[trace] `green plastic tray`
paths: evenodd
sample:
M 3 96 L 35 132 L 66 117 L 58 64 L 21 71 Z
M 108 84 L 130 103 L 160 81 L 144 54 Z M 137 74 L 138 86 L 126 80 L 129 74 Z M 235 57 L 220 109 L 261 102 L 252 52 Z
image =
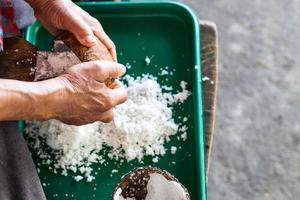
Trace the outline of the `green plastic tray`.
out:
M 165 79 L 161 77 L 158 82 L 172 85 L 175 89 L 179 89 L 180 80 L 188 81 L 188 89 L 193 93 L 183 105 L 174 108 L 174 117 L 178 122 L 178 116 L 190 116 L 188 123 L 188 140 L 178 142 L 175 135 L 166 146 L 181 146 L 173 156 L 169 153 L 159 159 L 159 163 L 153 163 L 151 157 L 146 157 L 143 164 L 135 161 L 118 166 L 118 163 L 111 161 L 106 167 L 99 164 L 92 165 L 95 170 L 101 167 L 95 181 L 91 183 L 82 182 L 76 183 L 71 176 L 65 177 L 60 175 L 56 175 L 49 171 L 47 166 L 39 166 L 40 171 L 39 176 L 42 183 L 47 183 L 44 190 L 48 200 L 56 199 L 101 200 L 109 200 L 113 191 L 121 176 L 136 167 L 152 165 L 166 170 L 174 175 L 187 187 L 192 199 L 205 200 L 206 196 L 203 128 L 200 63 L 200 38 L 199 25 L 197 19 L 191 10 L 183 4 L 172 2 L 134 2 L 108 3 L 79 3 L 80 6 L 100 21 L 105 30 L 115 43 L 118 51 L 118 62 L 123 63 L 130 63 L 133 67 L 126 72 L 136 76 L 146 72 L 157 76 L 161 67 L 169 66 L 169 70 L 176 69 L 173 75 Z M 36 45 L 43 50 L 51 50 L 53 37 L 41 27 L 38 22 L 27 29 L 26 39 Z M 146 56 L 155 56 L 152 60 L 150 66 L 146 66 L 144 61 Z M 118 173 L 111 175 L 111 169 L 118 169 Z M 32 151 L 34 160 L 38 161 L 34 151 Z

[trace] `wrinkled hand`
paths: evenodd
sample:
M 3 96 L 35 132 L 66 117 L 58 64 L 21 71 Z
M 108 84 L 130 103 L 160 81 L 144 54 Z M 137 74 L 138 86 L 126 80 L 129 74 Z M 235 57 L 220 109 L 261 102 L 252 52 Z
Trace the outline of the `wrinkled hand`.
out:
M 104 31 L 99 21 L 92 17 L 86 12 L 79 7 L 70 0 L 27 0 L 28 3 L 33 7 L 36 17 L 47 30 L 54 35 L 58 34 L 63 30 L 67 30 L 73 33 L 80 42 L 82 44 L 88 47 L 95 45 L 97 38 L 106 46 L 112 55 L 116 62 L 116 49 L 114 44 L 108 36 Z
M 113 118 L 113 112 L 111 108 L 126 101 L 127 99 L 127 91 L 118 84 L 112 89 L 108 88 L 103 82 L 108 78 L 117 78 L 125 73 L 126 69 L 123 65 L 114 62 L 104 61 L 93 61 L 76 65 L 68 69 L 62 76 L 55 78 L 55 81 L 59 81 L 63 86 L 59 93 L 52 94 L 48 102 L 54 102 L 54 106 L 48 106 L 51 111 L 51 118 L 54 118 L 68 124 L 79 125 L 85 124 L 97 121 L 110 122 Z

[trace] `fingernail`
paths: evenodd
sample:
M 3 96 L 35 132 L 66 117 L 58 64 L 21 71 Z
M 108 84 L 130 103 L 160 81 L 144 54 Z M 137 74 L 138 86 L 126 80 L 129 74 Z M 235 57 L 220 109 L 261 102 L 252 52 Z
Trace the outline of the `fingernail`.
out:
M 85 37 L 85 42 L 88 43 L 95 43 L 96 41 L 96 40 L 95 36 L 91 35 L 89 35 Z
M 124 65 L 120 64 L 118 64 L 122 71 L 122 74 L 125 74 L 126 70 L 126 67 Z

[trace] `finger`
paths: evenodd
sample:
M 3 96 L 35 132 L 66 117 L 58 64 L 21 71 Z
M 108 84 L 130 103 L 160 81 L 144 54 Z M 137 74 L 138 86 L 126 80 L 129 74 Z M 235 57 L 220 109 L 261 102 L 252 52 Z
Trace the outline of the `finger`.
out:
M 79 42 L 84 45 L 88 47 L 90 47 L 96 44 L 97 39 L 94 34 L 92 28 L 79 16 L 73 16 L 73 17 L 66 21 L 66 29 L 73 33 Z
M 98 28 L 94 30 L 94 33 L 99 39 L 106 47 L 109 51 L 113 58 L 116 63 L 117 61 L 116 47 L 115 45 L 111 39 L 109 37 L 104 31 L 99 31 L 99 28 Z
M 115 61 L 117 61 L 116 47 L 114 43 L 105 32 L 100 22 L 95 18 L 91 17 L 88 13 L 84 12 L 82 12 L 82 16 L 87 23 L 92 27 L 93 31 L 93 32 L 96 36 L 106 47 L 108 49 L 114 60 Z
M 90 77 L 91 77 L 100 82 L 104 82 L 107 78 L 118 78 L 118 77 L 123 75 L 126 71 L 126 67 L 123 65 L 115 62 L 107 61 L 92 61 L 88 62 L 82 63 L 81 64 L 74 66 L 74 68 L 77 72 L 82 73 Z
M 109 92 L 111 97 L 112 105 L 114 106 L 124 103 L 126 100 L 127 102 L 128 97 L 127 90 L 123 88 L 118 88 L 114 89 L 109 89 Z
M 114 117 L 114 114 L 112 110 L 109 110 L 103 113 L 101 113 L 101 114 L 97 120 L 97 121 L 101 121 L 105 123 L 108 123 L 112 121 Z
M 104 75 L 104 79 L 111 78 L 117 78 L 125 74 L 126 72 L 126 67 L 123 65 L 119 63 L 108 61 L 98 61 L 98 65 L 97 63 L 96 67 L 101 70 L 98 70 L 99 74 L 100 72 L 103 77 Z

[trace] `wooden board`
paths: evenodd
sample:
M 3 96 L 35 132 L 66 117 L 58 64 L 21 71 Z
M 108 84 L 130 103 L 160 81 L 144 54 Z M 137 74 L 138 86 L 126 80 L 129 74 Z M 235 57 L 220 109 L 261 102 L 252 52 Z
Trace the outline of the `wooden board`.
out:
M 33 81 L 35 75 L 31 73 L 31 69 L 36 65 L 36 57 L 37 47 L 34 46 L 20 37 L 13 37 L 11 38 L 4 38 L 4 51 L 0 53 L 0 78 L 14 79 L 18 80 L 29 81 Z
M 201 55 L 202 73 L 202 77 L 207 77 L 210 79 L 207 81 L 203 81 L 202 87 L 203 95 L 204 128 L 205 136 L 205 146 L 206 176 L 206 181 L 208 178 L 209 166 L 210 158 L 212 147 L 215 119 L 216 101 L 217 79 L 217 30 L 215 24 L 208 22 L 204 21 L 200 21 L 201 31 Z

